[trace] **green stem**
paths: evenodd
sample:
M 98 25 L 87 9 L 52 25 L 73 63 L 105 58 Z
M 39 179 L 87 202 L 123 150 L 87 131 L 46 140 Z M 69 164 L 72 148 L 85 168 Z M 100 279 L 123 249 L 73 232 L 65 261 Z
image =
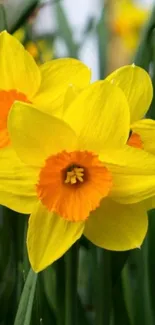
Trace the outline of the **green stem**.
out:
M 126 304 L 124 297 L 124 292 L 122 284 L 121 277 L 119 277 L 119 278 L 116 285 L 114 289 L 113 296 L 113 310 L 114 324 L 117 325 L 131 325 L 129 316 Z
M 55 263 L 56 269 L 56 305 L 57 313 L 56 311 L 57 321 L 57 325 L 64 325 L 65 311 L 64 307 L 65 295 L 65 268 L 64 257 L 62 257 Z
M 66 268 L 66 281 L 65 310 L 65 325 L 76 325 L 78 324 L 77 319 L 77 289 L 78 269 L 78 243 L 75 243 L 68 252 L 67 252 L 65 256 Z
M 96 285 L 97 285 L 96 296 L 96 325 L 109 325 L 110 323 L 111 309 L 111 297 L 112 299 L 111 290 L 112 283 L 111 278 L 111 263 L 110 252 L 99 248 L 97 248 L 98 258 L 97 276 L 97 280 Z
M 135 291 L 133 296 L 135 309 L 134 322 L 135 325 L 139 324 L 144 325 L 151 325 L 153 324 L 152 319 L 152 310 L 150 302 L 149 284 L 148 279 L 148 265 L 147 263 L 148 259 L 148 255 L 147 257 L 148 252 L 147 237 L 141 249 L 139 251 L 138 249 L 133 251 L 131 256 L 133 265 L 135 264 L 136 275 L 135 279 L 136 283 Z
M 32 271 L 34 270 L 30 269 L 24 287 L 19 304 L 19 305 L 15 320 L 14 325 L 29 325 L 31 321 L 31 316 L 34 298 L 37 280 L 37 274 Z

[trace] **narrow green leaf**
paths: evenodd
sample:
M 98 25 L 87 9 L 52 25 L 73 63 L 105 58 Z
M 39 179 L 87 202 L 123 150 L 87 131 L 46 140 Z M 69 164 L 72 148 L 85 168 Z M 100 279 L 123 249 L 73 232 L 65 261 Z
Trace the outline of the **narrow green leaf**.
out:
M 58 325 L 56 319 L 56 315 L 53 309 L 49 304 L 49 302 L 48 302 L 45 290 L 44 281 L 43 275 L 44 271 L 38 274 L 36 289 L 33 306 L 31 321 L 31 325 L 54 325 Z M 55 293 L 51 290 L 51 293 L 50 291 L 51 297 Z M 49 288 L 49 292 L 50 290 L 51 288 Z
M 129 263 L 126 263 L 126 264 L 122 271 L 121 280 L 122 278 L 123 291 L 126 308 L 129 316 L 130 322 L 133 325 L 134 323 L 134 310 L 135 304 L 134 306 L 134 301 L 133 296 L 134 298 L 132 283 L 132 281 L 134 277 L 131 277 L 129 266 Z
M 111 265 L 112 279 L 112 283 L 113 287 L 114 287 L 117 281 L 120 276 L 125 264 L 126 264 L 127 261 L 130 254 L 130 251 L 118 252 L 112 251 L 110 252 L 111 256 Z
M 139 66 L 140 66 L 146 70 L 148 71 L 152 56 L 152 50 L 151 41 L 152 33 L 155 27 L 155 7 L 154 7 L 151 14 L 147 24 L 146 25 L 142 34 L 142 36 L 139 47 L 138 48 L 134 58 L 134 63 Z
M 120 277 L 119 280 L 118 280 L 113 293 L 113 312 L 114 324 L 117 325 L 131 325 L 130 321 L 126 304 L 124 297 L 124 289 L 122 285 L 122 281 Z
M 104 250 L 100 248 L 96 248 L 97 254 L 97 258 L 96 279 L 96 299 L 95 297 L 96 303 L 96 320 L 95 325 L 110 325 L 111 314 L 112 306 L 112 293 L 111 272 L 111 259 L 110 252 L 106 250 Z
M 31 316 L 33 304 L 34 297 L 36 286 L 37 278 L 37 274 L 33 272 L 33 271 L 31 268 L 30 270 L 25 283 L 20 301 L 18 308 L 18 309 L 15 320 L 14 325 L 29 325 L 31 320 Z
M 147 257 L 148 251 L 147 238 L 146 238 L 141 248 L 142 249 L 136 249 L 132 251 L 131 256 L 130 263 L 130 267 L 131 273 L 130 271 L 132 289 L 134 304 L 134 325 L 140 324 L 141 325 L 153 325 L 152 320 L 152 308 L 150 302 L 150 295 L 148 277 L 148 270 Z
M 0 324 L 1 324 L 9 314 L 11 318 L 11 316 L 13 308 L 9 308 L 15 306 L 12 302 L 13 290 L 15 289 L 16 275 L 16 264 L 14 250 L 13 236 L 12 229 L 10 221 L 10 217 L 7 213 L 6 209 L 2 207 L 0 207 L 0 310 L 1 308 L 0 317 Z
M 97 26 L 96 32 L 97 32 L 98 47 L 99 57 L 100 76 L 100 79 L 104 79 L 106 75 L 107 59 L 108 54 L 107 51 L 108 37 L 108 33 L 107 14 L 107 10 L 106 5 L 105 5 L 102 11 L 101 17 Z
M 7 24 L 7 28 L 10 33 L 13 33 L 26 19 L 31 13 L 34 9 L 38 3 L 38 0 L 28 0 L 24 1 L 18 0 L 11 1 L 13 0 L 6 0 L 8 1 L 4 1 L 3 5 L 4 7 L 6 20 Z
M 65 265 L 64 256 L 58 260 L 55 264 L 56 270 L 56 309 L 57 321 L 57 325 L 64 325 L 65 313 L 65 302 L 64 304 L 65 298 Z
M 0 5 L 0 32 L 6 29 L 7 29 L 7 28 L 6 16 L 4 7 L 1 3 Z
M 53 309 L 56 315 L 57 308 L 56 293 L 56 268 L 54 266 L 57 262 L 55 263 L 44 270 L 41 274 L 41 275 L 43 279 L 44 290 L 49 304 L 52 311 Z M 61 288 L 60 289 L 61 291 Z
M 148 264 L 149 282 L 150 296 L 152 309 L 154 320 L 154 324 L 155 322 L 155 258 L 154 260 L 155 252 L 155 210 L 153 210 L 149 212 L 149 221 L 148 240 Z
M 76 43 L 74 42 L 72 30 L 68 20 L 66 16 L 62 6 L 61 3 L 57 3 L 56 8 L 56 12 L 59 29 L 58 31 L 58 35 L 63 39 L 66 44 L 69 54 L 69 56 L 77 58 L 76 57 L 78 56 L 77 49 L 78 51 L 78 47 Z
M 65 325 L 78 325 L 77 318 L 78 317 L 77 312 L 77 290 L 78 270 L 78 243 L 75 243 L 65 255 L 65 261 L 66 267 L 65 271 L 66 277 L 66 286 L 65 305 Z
M 147 118 L 150 118 L 155 120 L 155 29 L 152 33 L 151 38 L 152 52 L 153 50 L 152 57 L 153 61 L 152 64 L 151 69 L 152 67 L 152 78 L 153 90 L 154 94 L 153 99 L 148 112 L 147 113 Z

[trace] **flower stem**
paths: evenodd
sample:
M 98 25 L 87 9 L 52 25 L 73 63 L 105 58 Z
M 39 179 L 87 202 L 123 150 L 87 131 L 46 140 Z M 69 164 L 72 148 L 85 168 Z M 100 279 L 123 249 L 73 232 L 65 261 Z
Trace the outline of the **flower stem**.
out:
M 77 288 L 78 268 L 78 243 L 75 243 L 68 252 L 67 252 L 65 256 L 66 268 L 66 286 L 65 305 L 65 325 L 77 325 L 77 297 Z
M 111 265 L 110 252 L 99 248 L 97 248 L 98 265 L 96 274 L 97 278 L 96 286 L 97 284 L 96 293 L 96 325 L 110 325 L 111 303 Z
M 58 261 L 57 260 L 55 264 L 56 266 L 56 296 L 57 314 L 57 325 L 64 325 L 65 309 L 64 303 L 65 299 L 65 269 L 64 256 L 62 256 Z

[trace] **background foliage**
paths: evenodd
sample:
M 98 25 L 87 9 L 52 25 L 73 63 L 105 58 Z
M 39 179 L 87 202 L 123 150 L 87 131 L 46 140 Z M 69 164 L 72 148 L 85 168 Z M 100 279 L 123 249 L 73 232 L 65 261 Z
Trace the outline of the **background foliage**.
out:
M 155 325 L 155 213 L 153 209 L 149 214 L 149 227 L 148 234 L 141 248 L 131 251 L 117 253 L 108 251 L 98 248 L 83 238 L 77 243 L 60 259 L 44 271 L 36 275 L 30 268 L 26 248 L 26 236 L 28 217 L 18 214 L 0 206 L 0 325 L 79 325 Z M 110 50 L 113 39 L 110 16 L 111 3 L 107 1 L 97 22 L 90 17 L 88 24 L 83 32 L 83 39 L 79 42 L 75 42 L 72 29 L 63 9 L 61 1 L 51 1 L 56 7 L 55 13 L 58 27 L 55 31 L 38 37 L 33 31 L 33 24 L 38 11 L 46 4 L 36 0 L 16 1 L 8 0 L 0 3 L 0 30 L 6 29 L 11 33 L 15 34 L 35 58 L 38 64 L 57 56 L 54 45 L 57 38 L 61 38 L 65 44 L 68 56 L 78 57 L 80 49 L 91 33 L 95 33 L 97 42 L 100 71 L 100 77 L 103 78 L 111 68 L 110 63 Z M 154 7 L 141 36 L 141 40 L 134 57 L 134 63 L 151 72 L 154 88 L 155 86 L 155 8 Z M 154 97 L 148 116 L 155 119 L 155 110 Z

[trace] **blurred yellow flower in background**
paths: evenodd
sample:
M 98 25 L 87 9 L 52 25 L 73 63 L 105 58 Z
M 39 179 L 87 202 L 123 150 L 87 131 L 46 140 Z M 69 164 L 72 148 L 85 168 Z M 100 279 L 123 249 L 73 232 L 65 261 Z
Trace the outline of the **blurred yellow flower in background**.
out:
M 52 43 L 52 38 L 50 41 L 47 39 L 38 39 L 38 38 L 34 40 L 28 38 L 28 36 L 24 27 L 21 27 L 13 33 L 13 35 L 19 42 L 23 44 L 25 48 L 31 55 L 37 63 L 39 65 L 52 59 L 53 58 L 54 50 Z
M 112 29 L 114 33 L 118 34 L 124 43 L 125 46 L 132 51 L 136 48 L 142 28 L 148 18 L 149 14 L 149 10 L 135 3 L 135 1 L 131 0 L 118 0 L 120 1 L 115 1 L 113 5 L 113 16 Z

